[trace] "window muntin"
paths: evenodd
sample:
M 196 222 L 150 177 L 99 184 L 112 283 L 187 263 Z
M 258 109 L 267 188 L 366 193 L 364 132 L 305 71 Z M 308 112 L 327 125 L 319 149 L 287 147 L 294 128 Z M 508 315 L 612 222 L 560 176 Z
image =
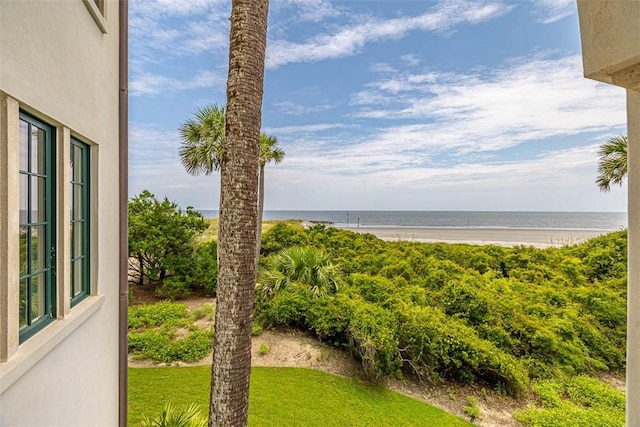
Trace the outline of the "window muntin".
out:
M 24 113 L 20 113 L 19 130 L 19 199 L 20 237 L 19 337 L 21 343 L 52 320 L 55 315 L 55 235 L 54 196 L 55 192 L 54 145 L 54 131 L 52 127 Z
M 89 223 L 89 155 L 90 149 L 88 145 L 72 138 L 70 153 L 70 178 L 71 210 L 70 214 L 71 240 L 70 244 L 71 252 L 71 302 L 72 306 L 90 294 L 89 257 L 89 240 L 90 236 Z

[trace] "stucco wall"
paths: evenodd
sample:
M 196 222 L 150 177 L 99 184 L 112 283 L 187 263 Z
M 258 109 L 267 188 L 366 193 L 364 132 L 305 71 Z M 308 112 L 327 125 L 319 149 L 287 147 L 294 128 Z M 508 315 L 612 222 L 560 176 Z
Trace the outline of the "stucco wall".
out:
M 628 120 L 628 214 L 629 234 L 628 261 L 628 307 L 627 344 L 627 426 L 640 426 L 640 369 L 640 92 L 629 90 L 627 96 Z
M 578 5 L 584 69 L 585 76 L 598 80 L 616 84 L 620 86 L 629 87 L 624 83 L 615 82 L 617 72 L 618 78 L 625 79 L 628 73 L 640 72 L 638 68 L 628 68 L 640 63 L 640 32 L 638 28 L 640 21 L 640 0 L 578 0 Z
M 586 77 L 616 85 L 627 89 L 628 136 L 628 272 L 627 299 L 627 343 L 626 388 L 627 401 L 626 412 L 626 425 L 630 427 L 640 426 L 640 407 L 638 403 L 640 396 L 640 266 L 637 262 L 640 258 L 640 0 L 577 0 L 580 23 L 584 72 Z
M 0 90 L 19 103 L 20 108 L 60 129 L 65 128 L 78 137 L 92 145 L 92 185 L 91 198 L 92 232 L 92 301 L 80 303 L 59 319 L 27 341 L 28 345 L 38 348 L 38 339 L 45 341 L 54 334 L 57 339 L 46 342 L 47 352 L 16 379 L 19 369 L 13 369 L 13 374 L 0 379 L 1 389 L 5 389 L 0 396 L 0 425 L 114 426 L 118 424 L 118 123 L 118 1 L 108 0 L 105 6 L 104 33 L 90 12 L 94 0 L 2 0 L 0 6 Z M 24 342 L 7 362 L 0 362 L 0 366 L 19 365 L 25 357 Z M 93 304 L 91 310 L 83 312 L 83 304 Z M 6 254 L 0 254 L 1 262 L 7 261 Z M 65 333 L 56 332 L 71 324 Z

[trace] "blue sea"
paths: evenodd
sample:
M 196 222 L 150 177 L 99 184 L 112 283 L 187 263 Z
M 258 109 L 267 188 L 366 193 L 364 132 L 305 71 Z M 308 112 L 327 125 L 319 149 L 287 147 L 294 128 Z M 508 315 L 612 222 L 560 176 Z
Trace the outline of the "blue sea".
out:
M 476 228 L 499 229 L 551 229 L 574 230 L 599 230 L 608 231 L 619 230 L 627 227 L 627 214 L 623 212 L 610 213 L 594 212 L 494 212 L 480 211 L 476 212 L 468 211 L 356 211 L 268 210 L 264 213 L 264 219 L 297 219 L 309 221 L 318 221 L 330 223 L 338 227 L 348 228 L 365 227 L 407 227 L 430 228 Z M 206 218 L 214 218 L 218 216 L 218 210 L 200 210 Z

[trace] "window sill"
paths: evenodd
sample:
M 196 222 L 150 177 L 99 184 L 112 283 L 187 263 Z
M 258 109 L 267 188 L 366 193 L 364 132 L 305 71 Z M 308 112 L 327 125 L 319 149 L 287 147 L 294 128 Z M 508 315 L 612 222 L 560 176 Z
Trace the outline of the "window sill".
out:
M 22 344 L 13 356 L 5 362 L 0 363 L 0 394 L 6 390 L 67 337 L 95 313 L 104 304 L 104 295 L 87 297 L 75 307 L 67 318 L 56 320 Z

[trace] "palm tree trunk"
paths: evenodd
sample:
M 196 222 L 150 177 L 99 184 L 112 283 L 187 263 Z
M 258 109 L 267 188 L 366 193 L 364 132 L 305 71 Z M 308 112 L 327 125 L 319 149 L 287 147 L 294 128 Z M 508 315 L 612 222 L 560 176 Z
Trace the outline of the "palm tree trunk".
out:
M 260 253 L 261 244 L 262 226 L 263 215 L 264 201 L 264 183 L 265 181 L 264 176 L 265 168 L 265 164 L 261 162 L 260 164 L 259 177 L 258 211 L 257 230 L 257 246 L 256 261 L 256 265 L 258 265 Z
M 251 362 L 251 332 L 256 274 L 257 202 L 259 155 L 259 141 L 263 87 L 268 5 L 268 0 L 232 0 L 229 69 L 227 88 L 227 111 L 223 161 L 221 167 L 221 187 L 219 233 L 219 268 L 209 418 L 209 426 L 247 426 L 249 381 Z

